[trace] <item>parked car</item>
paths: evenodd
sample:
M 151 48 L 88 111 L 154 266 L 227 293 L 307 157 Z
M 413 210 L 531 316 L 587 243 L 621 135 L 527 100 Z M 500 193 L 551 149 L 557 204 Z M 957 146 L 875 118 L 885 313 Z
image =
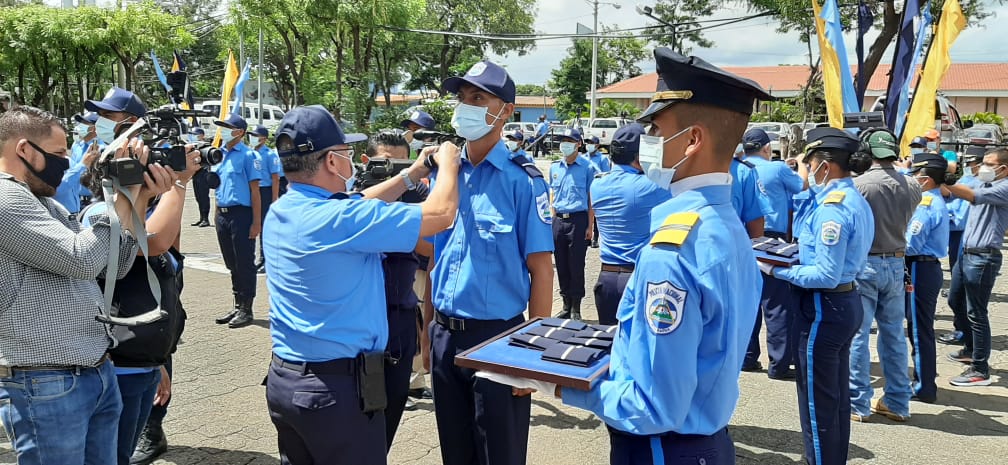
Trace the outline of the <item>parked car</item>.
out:
M 619 129 L 634 122 L 624 118 L 597 118 L 589 123 L 586 118 L 581 118 L 579 122 L 581 123 L 582 130 L 584 138 L 595 136 L 599 138 L 599 146 L 608 152 L 614 133 Z
M 526 140 L 533 140 L 536 135 L 536 129 L 537 123 L 527 122 L 511 122 L 505 124 L 503 127 L 503 132 L 505 135 L 510 134 L 517 130 L 521 130 Z
M 973 127 L 965 130 L 965 135 L 969 143 L 976 145 L 981 144 L 985 145 L 990 144 L 998 144 L 1002 143 L 1002 138 L 999 132 L 993 129 L 987 128 Z
M 262 124 L 272 133 L 279 125 L 285 114 L 283 110 L 278 106 L 274 105 L 263 104 L 263 119 Z M 259 105 L 253 102 L 245 102 L 243 105 L 242 117 L 245 118 L 249 125 L 253 127 L 258 124 L 259 117 L 258 114 Z M 197 108 L 210 111 L 216 115 L 220 110 L 220 100 L 203 101 L 197 104 Z M 200 118 L 200 124 L 209 134 L 213 127 L 213 120 L 217 118 Z
M 941 137 L 941 149 L 955 151 L 957 147 L 956 143 L 964 143 L 968 142 L 966 135 L 964 131 L 972 126 L 971 122 L 964 123 L 961 119 L 958 111 L 952 103 L 940 91 L 935 98 L 935 118 L 934 128 L 940 131 Z M 886 99 L 886 95 L 882 94 L 876 100 L 869 111 L 884 111 Z
M 764 130 L 771 140 L 770 144 L 772 153 L 778 158 L 783 158 L 789 153 L 791 142 L 791 129 L 788 123 L 776 122 L 765 122 L 763 123 L 749 123 L 747 129 L 758 128 Z
M 988 130 L 992 132 L 997 143 L 1003 143 L 1005 139 L 1004 129 L 1000 126 L 996 124 L 988 123 L 978 123 L 973 125 L 971 129 L 979 129 Z

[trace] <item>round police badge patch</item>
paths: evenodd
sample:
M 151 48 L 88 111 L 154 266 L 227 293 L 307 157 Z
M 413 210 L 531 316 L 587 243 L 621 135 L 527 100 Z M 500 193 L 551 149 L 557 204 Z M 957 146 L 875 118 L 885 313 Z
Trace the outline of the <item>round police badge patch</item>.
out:
M 828 221 L 822 224 L 821 233 L 821 240 L 824 245 L 830 246 L 835 245 L 839 242 L 841 230 L 841 226 L 838 222 L 832 221 Z
M 909 230 L 910 228 L 910 233 L 911 235 L 915 235 L 919 234 L 922 230 L 923 228 L 923 224 L 920 220 L 916 220 L 911 223 Z
M 659 283 L 647 282 L 646 297 L 646 314 L 648 323 L 654 333 L 659 334 L 668 334 L 675 330 L 682 322 L 684 305 L 687 295 L 686 291 L 677 287 L 670 282 L 664 281 Z
M 539 217 L 543 223 L 550 224 L 552 223 L 552 213 L 550 207 L 548 193 L 544 193 L 536 197 L 536 206 Z
M 472 66 L 467 74 L 470 76 L 478 76 L 482 74 L 486 70 L 487 66 L 484 62 L 478 62 Z

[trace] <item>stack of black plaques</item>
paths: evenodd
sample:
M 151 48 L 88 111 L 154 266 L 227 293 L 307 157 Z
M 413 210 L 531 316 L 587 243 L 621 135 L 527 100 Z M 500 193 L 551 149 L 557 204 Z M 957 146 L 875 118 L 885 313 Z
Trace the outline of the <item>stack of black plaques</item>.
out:
M 609 353 L 616 331 L 616 326 L 598 325 L 591 325 L 575 320 L 552 318 L 544 318 L 540 324 L 511 335 L 509 341 L 510 345 L 543 352 L 541 360 L 583 367 L 590 366 Z

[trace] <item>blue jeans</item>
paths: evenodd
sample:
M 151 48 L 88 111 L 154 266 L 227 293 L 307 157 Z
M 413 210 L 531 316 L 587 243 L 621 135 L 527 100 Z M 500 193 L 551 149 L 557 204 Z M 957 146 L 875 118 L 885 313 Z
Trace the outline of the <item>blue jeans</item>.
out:
M 0 379 L 0 418 L 17 454 L 19 465 L 108 465 L 116 462 L 117 429 L 122 403 L 112 364 L 107 361 L 96 368 L 27 371 L 17 370 L 9 377 Z
M 869 256 L 865 269 L 858 275 L 857 282 L 864 313 L 861 325 L 851 344 L 850 368 L 850 399 L 853 413 L 863 416 L 870 415 L 870 403 L 874 393 L 871 385 L 869 336 L 873 320 L 878 322 L 877 348 L 885 380 L 884 391 L 884 401 L 886 406 L 898 415 L 909 416 L 909 402 L 912 392 L 908 373 L 909 357 L 904 326 L 905 316 L 905 306 L 904 257 L 884 258 Z
M 1001 251 L 993 250 L 987 253 L 962 253 L 952 273 L 952 283 L 947 301 L 956 315 L 964 313 L 968 320 L 968 327 L 964 328 L 965 353 L 973 352 L 973 368 L 982 373 L 989 374 L 989 359 L 991 352 L 991 332 L 988 316 L 988 305 L 995 280 L 1002 263 Z
M 130 459 L 149 415 L 161 376 L 160 367 L 147 373 L 121 374 L 116 376 L 119 386 L 123 407 L 119 420 L 117 458 L 118 456 L 118 465 L 129 465 Z

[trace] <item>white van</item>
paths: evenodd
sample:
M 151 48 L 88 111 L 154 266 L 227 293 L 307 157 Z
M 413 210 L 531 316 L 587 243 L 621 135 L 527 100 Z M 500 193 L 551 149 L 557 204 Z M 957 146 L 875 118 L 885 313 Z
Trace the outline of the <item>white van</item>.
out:
M 283 110 L 278 106 L 274 105 L 262 104 L 263 112 L 262 124 L 272 133 L 279 125 L 285 114 Z M 255 103 L 246 101 L 243 105 L 243 111 L 241 116 L 246 119 L 250 129 L 259 124 L 259 118 L 258 113 L 259 105 Z M 197 104 L 198 109 L 210 111 L 215 115 L 219 114 L 220 108 L 220 100 L 211 100 L 202 102 Z M 217 118 L 200 118 L 200 124 L 209 134 L 213 128 L 213 121 Z

